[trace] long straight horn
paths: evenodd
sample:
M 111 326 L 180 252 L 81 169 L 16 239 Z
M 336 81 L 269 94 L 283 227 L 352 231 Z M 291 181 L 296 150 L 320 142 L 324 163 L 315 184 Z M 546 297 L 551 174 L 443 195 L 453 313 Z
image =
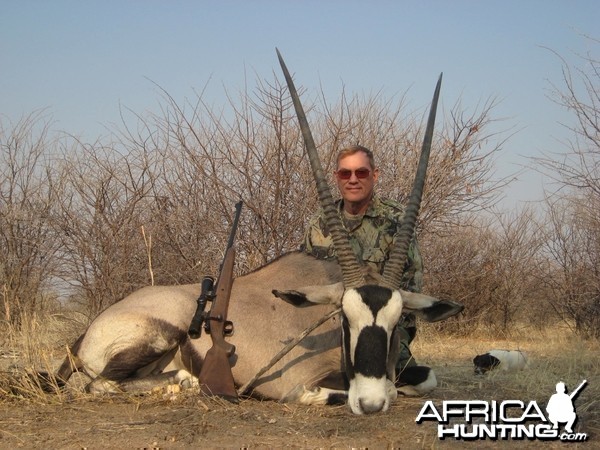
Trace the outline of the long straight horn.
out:
M 324 217 L 326 225 L 331 234 L 339 263 L 342 270 L 345 288 L 356 287 L 364 284 L 361 268 L 350 245 L 348 235 L 343 226 L 333 199 L 329 186 L 325 177 L 313 138 L 302 106 L 291 76 L 278 49 L 276 49 L 279 61 L 290 92 L 296 113 L 299 122 L 316 185 L 320 202 L 324 212 Z
M 433 134 L 438 101 L 441 87 L 442 74 L 440 74 L 434 93 L 421 152 L 420 158 L 412 190 L 402 224 L 396 236 L 396 240 L 383 274 L 383 284 L 388 287 L 394 289 L 400 288 L 405 265 L 408 257 L 408 249 L 414 235 L 422 197 L 423 193 Z

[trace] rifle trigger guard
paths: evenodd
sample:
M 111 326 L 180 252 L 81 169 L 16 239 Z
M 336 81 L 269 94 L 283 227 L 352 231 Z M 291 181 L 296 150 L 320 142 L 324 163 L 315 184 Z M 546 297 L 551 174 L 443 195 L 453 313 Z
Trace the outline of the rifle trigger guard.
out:
M 225 336 L 229 336 L 233 335 L 234 331 L 234 326 L 232 321 L 226 320 L 224 324 L 224 328 L 223 332 Z
M 234 330 L 234 326 L 232 321 L 228 320 L 223 320 L 222 315 L 217 315 L 219 316 L 210 316 L 205 318 L 205 321 L 213 321 L 220 322 L 224 323 L 223 331 L 223 335 L 225 336 L 229 336 L 233 335 Z

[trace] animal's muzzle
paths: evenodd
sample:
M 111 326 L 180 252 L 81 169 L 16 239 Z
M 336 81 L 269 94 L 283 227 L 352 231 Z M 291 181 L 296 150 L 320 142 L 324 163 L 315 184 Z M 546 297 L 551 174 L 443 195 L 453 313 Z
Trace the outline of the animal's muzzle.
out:
M 364 399 L 359 399 L 359 406 L 363 414 L 368 414 L 377 413 L 387 409 L 387 404 L 386 400 L 372 401 Z

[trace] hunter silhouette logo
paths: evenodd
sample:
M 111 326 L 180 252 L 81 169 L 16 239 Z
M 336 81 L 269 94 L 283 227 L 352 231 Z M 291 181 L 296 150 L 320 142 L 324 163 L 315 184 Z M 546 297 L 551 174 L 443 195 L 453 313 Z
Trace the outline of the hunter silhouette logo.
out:
M 572 427 L 577 419 L 573 402 L 575 398 L 586 384 L 588 380 L 584 380 L 570 395 L 566 393 L 566 387 L 564 382 L 558 382 L 556 385 L 556 393 L 551 396 L 548 402 L 546 409 L 548 415 L 548 419 L 553 423 L 553 429 L 558 429 L 558 423 L 566 423 L 565 430 L 568 433 L 573 433 Z
M 556 393 L 550 396 L 544 412 L 535 400 L 527 402 L 520 400 L 488 401 L 478 400 L 446 400 L 437 406 L 430 400 L 425 402 L 415 420 L 418 425 L 425 421 L 433 421 L 438 423 L 438 437 L 442 440 L 449 438 L 460 440 L 480 440 L 484 439 L 497 440 L 557 440 L 571 442 L 588 441 L 587 433 L 572 431 L 577 418 L 574 405 L 575 400 L 588 382 L 584 379 L 574 391 L 568 395 L 565 383 L 561 381 L 556 384 Z M 559 429 L 559 424 L 565 424 L 562 433 Z

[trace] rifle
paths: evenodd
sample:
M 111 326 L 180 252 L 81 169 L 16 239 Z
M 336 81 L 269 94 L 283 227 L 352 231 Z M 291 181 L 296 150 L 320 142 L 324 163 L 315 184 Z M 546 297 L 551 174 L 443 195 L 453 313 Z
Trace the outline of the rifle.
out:
M 212 302 L 215 298 L 214 283 L 214 278 L 210 276 L 206 276 L 202 278 L 201 287 L 201 292 L 197 302 L 197 308 L 188 329 L 188 335 L 193 339 L 198 339 L 201 335 L 202 328 L 204 328 L 206 333 L 210 333 L 210 323 L 207 319 L 210 317 L 205 311 L 208 301 Z M 239 201 L 235 206 L 236 210 L 234 220 L 228 241 L 226 251 L 230 249 L 233 245 L 243 202 Z M 219 270 L 219 274 L 223 272 L 224 261 L 222 261 Z
M 225 341 L 224 336 L 233 333 L 233 323 L 227 320 L 227 314 L 233 281 L 233 273 L 235 258 L 235 249 L 233 245 L 242 205 L 242 200 L 236 204 L 236 213 L 224 259 L 221 265 L 216 292 L 211 302 L 211 310 L 207 317 L 203 313 L 203 320 L 205 324 L 205 328 L 211 337 L 213 345 L 206 354 L 199 376 L 201 392 L 211 396 L 218 396 L 234 403 L 238 403 L 238 398 L 234 383 L 229 357 L 235 353 L 235 346 Z

